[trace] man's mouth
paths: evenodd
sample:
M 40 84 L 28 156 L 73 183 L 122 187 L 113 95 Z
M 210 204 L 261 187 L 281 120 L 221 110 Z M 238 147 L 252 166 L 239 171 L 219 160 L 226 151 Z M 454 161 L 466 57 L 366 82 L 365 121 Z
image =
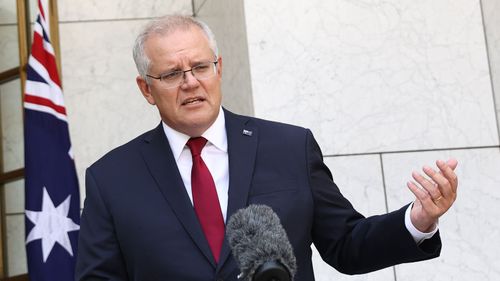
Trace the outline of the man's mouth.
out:
M 183 101 L 182 105 L 189 105 L 199 103 L 204 101 L 204 99 L 199 97 L 195 97 L 197 98 L 191 98 L 184 101 Z

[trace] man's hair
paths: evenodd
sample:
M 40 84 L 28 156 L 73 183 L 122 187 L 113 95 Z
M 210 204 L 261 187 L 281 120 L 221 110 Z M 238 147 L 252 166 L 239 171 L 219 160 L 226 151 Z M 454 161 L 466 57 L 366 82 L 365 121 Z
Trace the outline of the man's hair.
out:
M 144 46 L 149 37 L 153 35 L 160 35 L 165 36 L 177 30 L 186 30 L 194 26 L 200 28 L 207 38 L 211 49 L 217 59 L 218 55 L 218 50 L 216 41 L 213 33 L 206 23 L 189 16 L 177 15 L 168 15 L 157 18 L 148 23 L 142 30 L 136 38 L 133 49 L 133 57 L 140 76 L 149 84 L 149 78 L 145 75 L 148 74 L 151 61 L 147 56 L 144 49 Z

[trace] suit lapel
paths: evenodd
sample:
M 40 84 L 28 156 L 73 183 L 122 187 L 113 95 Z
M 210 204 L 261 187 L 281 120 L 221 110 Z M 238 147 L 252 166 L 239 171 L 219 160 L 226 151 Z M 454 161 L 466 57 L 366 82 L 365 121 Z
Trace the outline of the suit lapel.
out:
M 161 192 L 175 213 L 181 223 L 199 249 L 212 264 L 215 268 L 215 262 L 208 244 L 206 240 L 191 203 L 186 191 L 176 163 L 161 124 L 144 139 L 145 143 L 141 150 L 146 163 Z
M 256 127 L 252 125 L 248 117 L 238 116 L 224 109 L 225 116 L 226 130 L 228 142 L 229 172 L 229 182 L 228 201 L 226 221 L 239 209 L 246 207 L 248 202 L 248 195 L 251 183 L 258 142 L 258 132 Z M 231 250 L 225 238 L 221 252 L 220 261 L 218 267 L 220 269 L 230 254 Z

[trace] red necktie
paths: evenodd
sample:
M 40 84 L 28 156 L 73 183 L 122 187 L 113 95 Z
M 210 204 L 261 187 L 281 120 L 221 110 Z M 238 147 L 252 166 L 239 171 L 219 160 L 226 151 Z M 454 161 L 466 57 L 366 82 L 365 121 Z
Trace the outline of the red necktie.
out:
M 201 152 L 207 141 L 204 137 L 191 138 L 186 144 L 191 151 L 193 164 L 191 174 L 191 184 L 194 208 L 195 211 L 216 262 L 218 262 L 221 249 L 224 237 L 224 229 L 225 227 L 216 188 L 211 174 L 201 157 Z

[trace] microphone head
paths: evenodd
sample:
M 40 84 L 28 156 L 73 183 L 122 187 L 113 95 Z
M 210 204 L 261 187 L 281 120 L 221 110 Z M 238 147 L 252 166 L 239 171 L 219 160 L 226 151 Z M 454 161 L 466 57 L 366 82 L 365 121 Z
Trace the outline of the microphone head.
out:
M 296 270 L 296 261 L 292 248 L 285 231 L 280 222 L 279 218 L 270 207 L 263 205 L 251 205 L 246 208 L 241 209 L 231 216 L 226 226 L 226 230 L 227 238 L 233 254 L 240 268 L 242 278 L 248 281 L 252 280 L 257 269 L 266 262 L 276 261 L 285 266 L 289 273 L 292 280 Z

